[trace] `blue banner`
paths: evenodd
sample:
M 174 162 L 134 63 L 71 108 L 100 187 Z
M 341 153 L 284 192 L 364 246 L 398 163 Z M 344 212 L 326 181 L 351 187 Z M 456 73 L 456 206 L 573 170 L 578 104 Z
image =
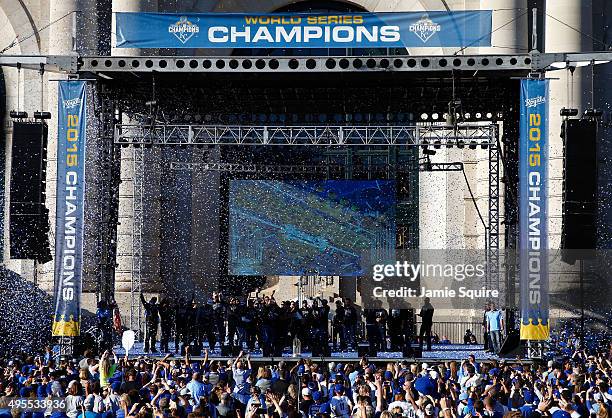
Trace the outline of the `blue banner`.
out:
M 309 14 L 283 13 L 271 14 L 203 13 L 184 14 L 168 13 L 116 13 L 116 47 L 121 48 L 391 48 L 491 46 L 492 10 L 478 11 L 437 11 L 429 12 Z
M 519 158 L 519 198 L 520 212 L 519 231 L 521 307 L 521 322 L 520 333 L 521 339 L 535 341 L 549 339 L 548 263 L 547 220 L 547 195 L 548 179 L 547 175 L 548 155 L 548 118 L 549 80 L 523 79 L 521 83 L 521 100 Z
M 58 121 L 57 180 L 55 248 L 55 310 L 52 328 L 52 336 L 78 336 L 80 331 L 80 298 L 82 286 L 84 214 L 85 168 L 86 120 L 86 81 L 59 81 Z

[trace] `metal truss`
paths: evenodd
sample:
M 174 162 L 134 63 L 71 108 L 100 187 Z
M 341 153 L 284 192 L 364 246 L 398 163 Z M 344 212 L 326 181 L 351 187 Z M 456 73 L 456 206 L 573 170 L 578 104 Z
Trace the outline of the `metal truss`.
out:
M 266 145 L 335 146 L 452 146 L 479 145 L 486 146 L 494 144 L 496 132 L 493 124 L 464 124 L 454 127 L 435 125 L 415 126 L 288 126 L 202 125 L 170 125 L 162 124 L 154 125 L 122 124 L 115 128 L 115 143 L 122 145 Z
M 56 55 L 0 55 L 0 66 L 15 67 L 39 71 L 43 69 L 48 72 L 69 73 L 76 73 L 78 70 L 78 55 L 72 55 L 60 56 Z
M 133 147 L 133 169 L 132 182 L 133 192 L 132 247 L 131 279 L 130 308 L 130 329 L 135 330 L 140 340 L 142 328 L 142 308 L 140 300 L 140 295 L 142 292 L 142 273 L 143 245 L 142 230 L 144 223 L 143 197 L 144 193 L 144 171 L 145 167 L 144 158 L 145 149 Z
M 232 163 L 201 163 L 179 162 L 170 162 L 170 169 L 175 170 L 185 170 L 192 171 L 194 170 L 245 173 L 272 174 L 319 174 L 340 173 L 346 169 L 346 165 L 338 164 L 312 165 L 276 165 L 254 164 Z M 424 162 L 419 164 L 420 171 L 463 171 L 463 162 L 443 163 L 430 163 Z M 353 169 L 384 169 L 392 168 L 397 172 L 407 172 L 412 171 L 412 167 L 402 166 L 395 166 L 391 164 L 380 164 L 376 165 L 353 165 Z
M 40 70 L 42 65 L 47 71 L 89 75 L 99 75 L 103 78 L 113 78 L 112 73 L 263 73 L 289 73 L 352 72 L 356 73 L 373 72 L 400 72 L 501 71 L 521 73 L 537 72 L 573 66 L 583 62 L 604 63 L 612 60 L 612 52 L 558 53 L 540 53 L 536 51 L 528 54 L 434 55 L 411 56 L 405 55 L 363 56 L 322 56 L 288 57 L 253 56 L 245 57 L 212 56 L 111 56 L 43 55 L 39 56 L 21 55 L 0 55 L 0 66 L 20 66 L 25 69 Z
M 489 147 L 489 154 L 488 167 L 489 171 L 488 184 L 489 191 L 488 208 L 488 229 L 486 250 L 487 248 L 488 282 L 488 288 L 499 289 L 499 258 L 500 254 L 499 229 L 499 189 L 500 179 L 499 177 L 500 163 L 499 145 L 497 141 Z M 497 125 L 494 125 L 495 132 L 494 136 L 497 140 Z
M 532 68 L 532 57 L 528 54 L 498 55 L 461 55 L 419 56 L 397 55 L 371 56 L 332 56 L 279 57 L 262 56 L 258 57 L 196 56 L 80 56 L 79 72 L 100 73 L 127 72 L 140 73 L 259 73 L 263 72 L 286 73 L 347 72 L 438 72 L 442 71 L 447 72 L 455 70 L 476 71 L 499 70 L 529 72 Z

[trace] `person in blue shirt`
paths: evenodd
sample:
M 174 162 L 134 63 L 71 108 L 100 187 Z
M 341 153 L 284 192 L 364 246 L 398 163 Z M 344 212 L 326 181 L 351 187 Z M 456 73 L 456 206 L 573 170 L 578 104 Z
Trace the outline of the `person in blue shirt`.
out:
M 208 396 L 211 388 L 206 384 L 202 382 L 202 378 L 200 372 L 196 372 L 192 374 L 192 379 L 186 386 L 190 391 L 192 398 L 192 404 L 197 407 L 200 403 L 200 397 Z
M 494 353 L 498 353 L 501 348 L 501 340 L 504 329 L 504 321 L 502 312 L 496 308 L 495 304 L 492 301 L 490 304 L 490 310 L 486 312 L 485 316 L 486 320 L 486 329 L 489 334 L 493 351 Z

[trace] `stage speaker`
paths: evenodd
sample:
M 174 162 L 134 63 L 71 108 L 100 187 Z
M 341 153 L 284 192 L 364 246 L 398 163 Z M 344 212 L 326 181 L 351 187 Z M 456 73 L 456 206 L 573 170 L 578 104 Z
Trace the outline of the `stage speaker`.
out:
M 518 354 L 520 343 L 520 335 L 518 331 L 513 329 L 508 334 L 503 342 L 498 354 L 501 356 L 506 356 L 511 355 Z
M 229 345 L 223 344 L 221 347 L 221 355 L 224 357 L 232 357 L 233 353 L 232 351 L 232 347 Z
M 404 350 L 403 348 L 402 353 L 403 357 L 410 358 L 421 358 L 423 357 L 421 345 L 417 343 L 411 343 L 413 342 L 409 341 L 404 345 Z
M 573 264 L 577 258 L 582 258 L 575 250 L 595 249 L 596 243 L 596 231 L 597 161 L 596 142 L 597 126 L 595 121 L 589 120 L 568 119 L 563 122 L 561 135 L 564 145 L 563 174 L 563 195 L 561 247 L 563 251 L 562 256 L 563 261 Z
M 10 205 L 9 209 L 10 219 L 9 233 L 10 239 L 10 256 L 14 259 L 32 259 L 43 263 L 51 260 L 48 237 L 49 229 L 49 219 L 48 212 L 45 205 L 47 137 L 48 132 L 46 122 L 20 122 L 14 121 L 13 126 L 10 188 Z
M 358 356 L 361 357 L 368 356 L 370 348 L 368 343 L 365 343 L 361 342 L 363 343 L 358 343 Z

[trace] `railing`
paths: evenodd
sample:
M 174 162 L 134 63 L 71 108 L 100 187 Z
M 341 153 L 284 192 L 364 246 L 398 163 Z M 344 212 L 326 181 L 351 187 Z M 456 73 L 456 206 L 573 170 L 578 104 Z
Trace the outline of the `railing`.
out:
M 469 329 L 475 336 L 478 344 L 484 344 L 484 335 L 482 323 L 478 322 L 434 322 L 432 328 L 432 336 L 434 333 L 439 336 L 441 340 L 445 337 L 450 340 L 452 344 L 463 344 L 465 332 Z M 419 334 L 421 322 L 417 320 L 416 331 L 417 335 Z

